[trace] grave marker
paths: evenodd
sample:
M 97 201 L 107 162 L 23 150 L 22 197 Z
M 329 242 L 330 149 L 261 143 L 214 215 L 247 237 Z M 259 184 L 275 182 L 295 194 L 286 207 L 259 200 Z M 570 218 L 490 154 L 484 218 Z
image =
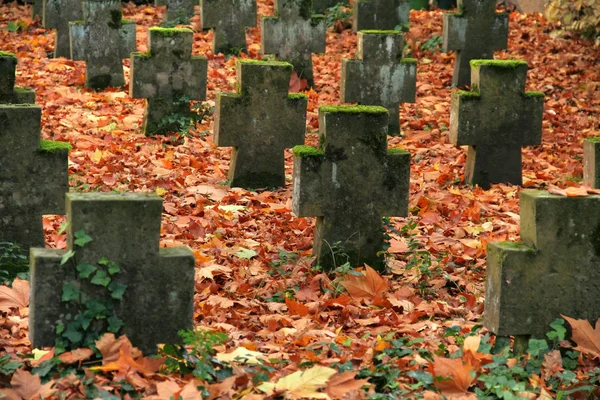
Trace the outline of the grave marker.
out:
M 237 61 L 237 94 L 218 93 L 215 110 L 214 135 L 215 144 L 221 147 L 233 147 L 229 177 L 232 186 L 251 188 L 279 187 L 285 185 L 284 150 L 304 142 L 307 101 L 307 96 L 299 94 L 288 94 L 289 83 L 293 66 L 287 63 L 277 62 Z
M 134 98 L 148 98 L 145 115 L 143 131 L 147 136 L 159 134 L 165 134 L 182 129 L 187 115 L 189 122 L 190 105 L 189 100 L 204 100 L 206 96 L 206 86 L 208 62 L 205 57 L 196 57 L 192 56 L 193 31 L 189 29 L 177 29 L 149 28 L 149 43 L 150 51 L 146 53 L 132 53 L 131 62 L 130 96 Z
M 324 14 L 325 10 L 327 9 L 335 6 L 339 4 L 343 4 L 344 6 L 348 6 L 348 0 L 313 0 L 313 12 L 317 14 Z
M 82 0 L 43 0 L 43 24 L 46 28 L 55 29 L 55 39 L 54 58 L 63 57 L 70 58 L 71 54 L 70 50 L 69 25 L 69 21 L 79 21 L 83 19 Z
M 593 188 L 600 188 L 600 137 L 589 137 L 584 140 L 583 148 L 584 152 L 584 174 L 583 178 L 584 184 Z
M 459 13 L 445 13 L 443 20 L 443 52 L 456 51 L 453 79 L 453 86 L 471 85 L 470 61 L 476 59 L 493 59 L 493 51 L 507 49 L 508 35 L 508 15 L 504 13 L 496 14 L 496 0 L 458 0 Z
M 0 109 L 0 242 L 19 243 L 27 255 L 30 247 L 43 247 L 45 242 L 41 217 L 46 214 L 64 214 L 64 197 L 68 190 L 68 152 L 71 146 L 67 143 L 40 140 L 41 122 L 41 108 L 35 104 L 26 105 L 22 104 L 12 105 L 2 104 Z
M 516 344 L 518 337 L 533 337 L 543 339 L 550 328 L 550 324 L 562 315 L 577 319 L 588 319 L 593 325 L 600 316 L 600 269 L 598 265 L 600 254 L 600 196 L 574 197 L 563 197 L 536 190 L 522 190 L 520 196 L 520 210 L 521 242 L 490 243 L 487 248 L 486 295 L 484 318 L 484 325 L 497 335 L 505 336 L 514 335 Z
M 353 31 L 356 32 L 363 30 L 394 30 L 398 27 L 407 28 L 409 24 L 409 20 L 410 4 L 408 0 L 355 0 L 353 8 Z
M 162 0 L 160 5 L 166 5 L 166 12 L 164 18 L 165 22 L 175 22 L 179 24 L 189 24 L 190 19 L 194 16 L 194 6 L 198 4 L 198 0 Z
M 365 105 L 378 105 L 387 108 L 389 113 L 389 135 L 395 136 L 400 134 L 399 111 L 400 104 L 404 102 L 415 102 L 416 86 L 416 59 L 402 59 L 404 41 L 402 33 L 397 31 L 360 31 L 358 35 L 358 48 L 357 59 L 342 59 L 341 102 L 355 102 Z
M 397 149 L 387 150 L 387 140 L 388 114 L 386 108 L 375 106 L 352 106 L 326 107 L 319 108 L 320 150 L 306 145 L 294 147 L 293 213 L 299 217 L 317 217 L 314 237 L 313 254 L 317 256 L 316 263 L 327 269 L 333 269 L 348 261 L 354 266 L 365 263 L 380 270 L 385 263 L 382 255 L 384 235 L 382 216 L 406 216 L 408 211 L 408 199 L 410 164 L 410 153 Z
M 227 54 L 238 54 L 240 51 L 247 52 L 246 35 L 246 27 L 252 27 L 256 26 L 257 7 L 256 0 L 200 0 L 201 8 L 201 24 L 204 29 L 213 29 L 213 51 L 216 55 L 220 53 Z
M 473 87 L 478 89 L 471 91 L 459 91 L 452 94 L 450 122 L 450 142 L 458 146 L 469 145 L 465 170 L 465 182 L 472 185 L 478 185 L 485 189 L 489 188 L 491 183 L 510 183 L 516 185 L 522 185 L 521 146 L 537 145 L 541 143 L 544 94 L 539 92 L 525 92 L 527 69 L 527 63 L 522 61 L 471 60 Z
M 31 104 L 35 103 L 35 93 L 33 90 L 29 89 L 15 87 L 16 73 L 16 68 L 18 60 L 15 54 L 8 52 L 0 52 L 0 104 Z
M 32 9 L 31 17 L 34 21 L 38 17 L 41 21 L 43 17 L 43 0 L 33 0 L 27 2 L 31 3 Z
M 326 45 L 326 23 L 323 15 L 312 15 L 312 0 L 275 0 L 275 17 L 262 17 L 261 24 L 261 41 L 263 54 L 275 54 L 279 60 L 291 63 L 300 78 L 308 80 L 308 86 L 314 86 L 314 81 L 312 65 L 312 53 L 324 53 Z
M 101 90 L 109 86 L 115 87 L 125 85 L 123 71 L 122 59 L 129 57 L 130 53 L 136 50 L 136 27 L 133 21 L 122 20 L 121 4 L 119 0 L 84 0 L 83 5 L 85 21 L 69 22 L 70 28 L 71 58 L 75 60 L 81 60 L 86 61 L 86 87 Z
M 130 193 L 125 194 L 109 193 L 69 193 L 66 200 L 68 226 L 67 231 L 67 244 L 69 249 L 75 251 L 75 257 L 61 265 L 61 260 L 67 251 L 51 249 L 31 249 L 31 301 L 29 329 L 30 339 L 34 347 L 54 347 L 57 326 L 61 324 L 65 329 L 64 336 L 78 327 L 71 328 L 79 309 L 73 301 L 69 302 L 62 301 L 63 291 L 67 284 L 102 304 L 112 302 L 114 308 L 108 312 L 120 319 L 124 324 L 122 331 L 132 343 L 146 353 L 156 352 L 156 344 L 179 342 L 178 331 L 193 328 L 194 265 L 195 261 L 190 248 L 159 248 L 162 205 L 162 199 L 154 194 Z M 91 274 L 99 272 L 109 278 L 112 284 L 126 287 L 121 300 L 114 301 L 102 285 L 90 282 L 94 275 L 85 279 L 79 275 L 76 266 L 85 263 L 97 268 Z M 116 263 L 120 272 L 116 275 L 106 271 L 106 261 Z M 93 320 L 89 330 L 104 331 L 102 322 Z M 83 245 L 74 243 L 83 234 L 92 239 Z

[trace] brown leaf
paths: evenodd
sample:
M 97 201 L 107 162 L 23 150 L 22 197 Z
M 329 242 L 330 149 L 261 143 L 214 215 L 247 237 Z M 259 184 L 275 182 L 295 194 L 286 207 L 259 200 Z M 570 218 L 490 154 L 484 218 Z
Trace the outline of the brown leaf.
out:
M 82 349 L 77 349 L 70 352 L 63 353 L 57 357 L 64 363 L 67 364 L 72 364 L 86 360 L 90 358 L 94 354 L 93 350 L 85 348 L 80 348 Z
M 331 377 L 327 383 L 326 390 L 327 394 L 332 398 L 342 398 L 347 393 L 354 391 L 359 390 L 362 386 L 371 385 L 367 379 L 362 379 L 358 380 L 354 379 L 357 373 L 353 371 L 345 371 L 345 372 L 337 374 Z
M 547 380 L 558 373 L 564 370 L 562 363 L 562 359 L 561 354 L 559 350 L 554 350 L 544 355 L 544 361 L 542 364 L 542 376 L 544 380 Z
M 114 334 L 110 333 L 105 333 L 100 339 L 96 341 L 96 346 L 98 350 L 99 350 L 103 357 L 103 364 L 115 361 L 119 358 L 119 354 L 120 350 L 123 345 L 130 347 L 132 346 L 128 338 L 124 335 L 116 338 Z M 131 352 L 134 358 L 138 357 L 142 355 L 138 348 L 132 348 Z
M 436 380 L 434 384 L 448 399 L 469 398 L 476 398 L 475 394 L 468 392 L 469 387 L 472 385 L 476 377 L 473 369 L 470 365 L 466 364 L 460 359 L 450 359 L 442 357 L 435 357 L 433 367 L 435 376 L 445 378 L 444 380 Z
M 378 272 L 367 265 L 364 276 L 348 276 L 346 280 L 340 283 L 354 299 L 372 299 L 377 296 L 388 290 L 388 284 L 386 280 L 380 276 Z
M 286 297 L 285 303 L 288 308 L 290 314 L 293 315 L 305 316 L 309 314 L 309 308 L 305 305 L 297 301 L 287 298 Z
M 11 380 L 11 385 L 14 392 L 19 395 L 25 399 L 29 399 L 34 396 L 37 395 L 42 387 L 40 377 L 22 369 L 18 369 L 14 374 Z
M 0 311 L 9 311 L 10 308 L 19 307 L 27 307 L 29 303 L 29 282 L 16 277 L 11 288 L 4 286 L 0 286 Z
M 594 358 L 600 358 L 600 318 L 596 323 L 595 329 L 594 330 L 588 320 L 577 320 L 561 315 L 572 327 L 572 340 L 576 342 L 577 346 L 575 349 L 592 356 Z

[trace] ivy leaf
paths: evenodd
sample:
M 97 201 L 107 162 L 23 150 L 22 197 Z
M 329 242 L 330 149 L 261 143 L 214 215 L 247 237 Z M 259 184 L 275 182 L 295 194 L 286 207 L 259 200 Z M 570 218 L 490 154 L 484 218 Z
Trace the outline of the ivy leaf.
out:
M 114 275 L 116 273 L 120 271 L 120 267 L 114 262 L 110 262 L 108 265 L 108 271 L 110 275 Z
M 72 343 L 79 343 L 83 338 L 83 334 L 78 328 L 81 326 L 77 323 L 72 323 L 67 326 L 67 328 L 62 335 L 64 337 Z
M 107 329 L 109 332 L 116 333 L 125 325 L 123 321 L 115 315 L 113 313 L 108 319 L 108 325 Z
M 92 279 L 91 282 L 93 284 L 105 287 L 111 282 L 111 278 L 107 276 L 106 272 L 102 270 L 98 270 Z
M 104 257 L 101 258 L 98 262 L 99 265 L 107 265 L 109 262 L 108 258 L 104 256 Z
M 75 232 L 74 235 L 76 239 L 74 242 L 76 246 L 82 247 L 86 244 L 92 241 L 92 238 L 88 235 L 82 230 L 81 231 Z
M 61 334 L 63 333 L 65 328 L 63 324 L 62 323 L 58 323 L 60 324 L 57 324 L 56 329 L 56 333 L 60 335 Z
M 80 292 L 77 288 L 74 283 L 68 283 L 64 284 L 63 289 L 61 300 L 65 302 L 78 302 L 79 298 Z
M 112 281 L 108 287 L 108 289 L 110 292 L 113 299 L 121 300 L 123 299 L 123 295 L 127 287 L 127 285 L 120 283 L 116 281 Z
M 90 277 L 92 273 L 94 273 L 98 268 L 95 266 L 86 262 L 82 262 L 78 264 L 76 268 L 79 273 L 79 278 L 83 278 L 86 279 Z
M 69 250 L 62 256 L 60 265 L 63 265 L 75 255 L 75 253 L 73 250 Z

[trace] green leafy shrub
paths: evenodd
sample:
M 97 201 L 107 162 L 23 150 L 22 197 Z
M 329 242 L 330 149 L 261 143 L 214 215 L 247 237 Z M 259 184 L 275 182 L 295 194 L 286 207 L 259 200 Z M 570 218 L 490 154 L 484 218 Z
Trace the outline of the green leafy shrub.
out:
M 346 6 L 341 3 L 339 3 L 332 7 L 327 9 L 325 13 L 326 23 L 328 27 L 332 27 L 334 31 L 340 33 L 345 29 L 349 29 L 352 25 L 350 21 L 350 17 L 352 16 L 352 12 L 350 8 Z
M 550 20 L 559 21 L 563 24 L 566 29 L 580 33 L 586 37 L 594 39 L 596 44 L 600 46 L 600 2 L 597 0 L 551 0 L 547 6 L 546 15 Z
M 9 282 L 19 275 L 28 272 L 29 269 L 29 265 L 27 261 L 27 257 L 23 254 L 23 250 L 19 244 L 8 242 L 0 242 L 0 283 Z

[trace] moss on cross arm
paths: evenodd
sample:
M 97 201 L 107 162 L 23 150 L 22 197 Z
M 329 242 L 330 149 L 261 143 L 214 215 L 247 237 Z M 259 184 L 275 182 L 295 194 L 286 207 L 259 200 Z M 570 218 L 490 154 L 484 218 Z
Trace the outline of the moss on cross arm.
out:
M 526 97 L 545 97 L 545 95 L 543 92 L 535 91 L 531 91 L 529 92 L 525 92 L 524 95 Z
M 288 100 L 296 101 L 299 100 L 308 99 L 308 96 L 302 93 L 289 93 L 288 96 Z
M 68 151 L 72 150 L 71 144 L 67 142 L 63 142 L 46 140 L 41 140 L 40 145 L 39 152 L 50 153 L 61 151 Z
M 322 106 L 318 109 L 320 113 L 340 113 L 359 114 L 363 113 L 372 114 L 379 114 L 388 113 L 388 110 L 386 108 L 379 106 L 366 106 Z
M 151 51 L 149 50 L 146 52 L 132 52 L 130 55 L 133 57 L 150 58 L 151 58 Z
M 465 99 L 478 99 L 482 96 L 480 96 L 480 92 L 477 90 L 465 91 L 467 90 L 459 90 L 451 94 L 455 96 Z
M 470 64 L 473 68 L 481 66 L 490 66 L 500 68 L 514 69 L 523 66 L 527 66 L 527 62 L 519 60 L 470 60 Z
M 390 156 L 402 154 L 406 154 L 410 153 L 406 150 L 402 148 L 398 147 L 399 148 L 389 148 L 387 151 L 388 155 Z
M 180 33 L 185 33 L 189 32 L 192 33 L 194 32 L 190 29 L 186 28 L 167 28 L 157 27 L 153 27 L 148 30 L 152 32 L 156 33 L 163 37 L 172 37 Z
M 324 156 L 324 152 L 323 151 L 308 145 L 300 145 L 293 147 L 292 151 L 295 156 L 302 157 L 302 158 L 307 157 L 317 157 Z
M 17 93 L 28 93 L 33 92 L 33 89 L 28 88 L 16 87 L 12 90 Z
M 6 57 L 17 58 L 15 53 L 4 51 L 0 51 L 0 57 Z
M 403 58 L 401 61 L 401 63 L 406 64 L 417 64 L 417 60 L 414 58 Z
M 389 35 L 402 35 L 403 33 L 404 32 L 393 30 L 362 30 L 358 32 L 360 33 L 367 34 Z
M 591 137 L 585 138 L 585 142 L 586 141 L 593 143 L 600 143 L 600 136 L 593 136 Z
M 293 69 L 293 65 L 289 63 L 285 62 L 277 61 L 268 61 L 256 60 L 246 59 L 242 59 L 237 61 L 239 64 L 246 65 L 257 65 L 270 66 L 285 67 L 289 69 Z

